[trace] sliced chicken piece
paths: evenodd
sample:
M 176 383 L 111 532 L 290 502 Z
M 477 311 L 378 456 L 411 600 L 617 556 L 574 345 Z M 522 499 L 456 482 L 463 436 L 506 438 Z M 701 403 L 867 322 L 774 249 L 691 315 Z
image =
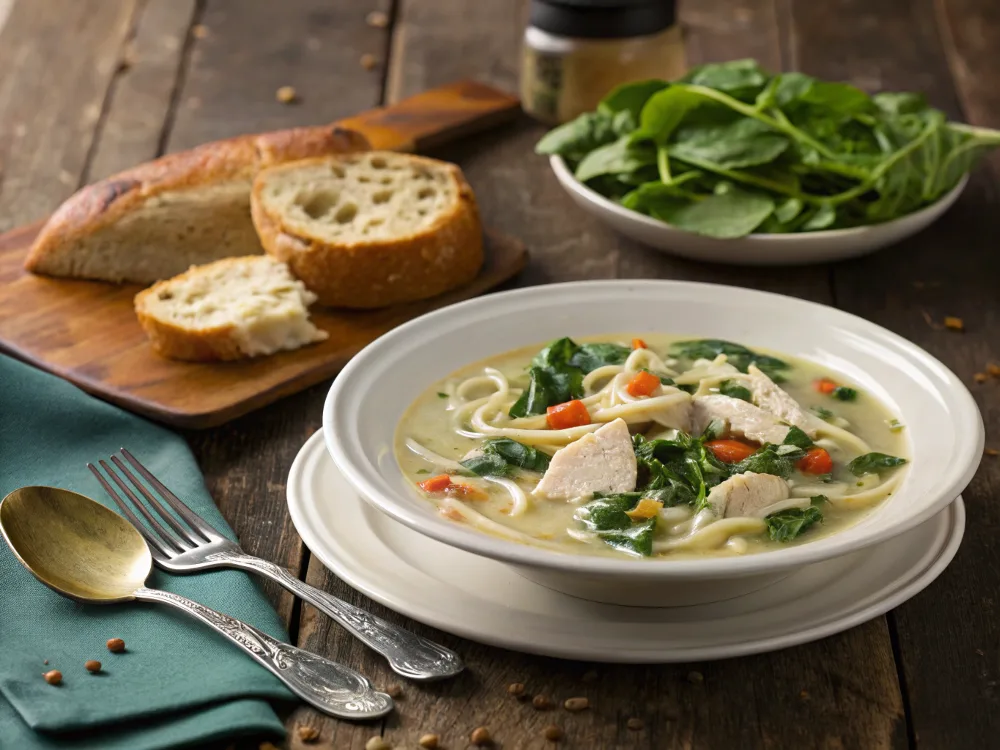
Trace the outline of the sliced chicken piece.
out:
M 713 420 L 720 420 L 725 423 L 727 430 L 755 442 L 781 444 L 787 435 L 789 427 L 780 423 L 773 414 L 743 400 L 721 395 L 696 396 L 693 400 L 692 421 L 693 434 L 700 435 Z
M 760 408 L 772 414 L 781 421 L 798 427 L 814 439 L 823 422 L 803 409 L 791 396 L 776 384 L 763 372 L 752 363 L 748 368 L 749 379 L 754 401 Z
M 548 468 L 532 494 L 544 498 L 556 500 L 566 500 L 591 496 L 596 492 L 609 493 L 628 492 L 635 489 L 637 478 L 637 464 L 628 427 L 625 421 L 619 418 L 584 436 L 556 452 L 553 456 Z
M 709 491 L 708 503 L 718 517 L 741 517 L 754 516 L 756 511 L 789 498 L 789 487 L 783 478 L 774 475 L 747 472 L 732 476 Z

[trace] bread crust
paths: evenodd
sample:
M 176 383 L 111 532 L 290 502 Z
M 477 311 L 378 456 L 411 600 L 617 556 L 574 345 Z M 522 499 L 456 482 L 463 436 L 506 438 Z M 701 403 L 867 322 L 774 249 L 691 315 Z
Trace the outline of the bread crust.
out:
M 77 241 L 106 227 L 144 206 L 147 200 L 169 192 L 205 187 L 241 179 L 249 183 L 260 169 L 278 164 L 321 155 L 369 150 L 368 140 L 357 131 L 331 126 L 305 127 L 237 137 L 205 144 L 190 150 L 167 155 L 122 172 L 83 188 L 65 201 L 49 219 L 34 242 L 25 262 L 26 270 L 36 273 L 58 274 L 59 257 Z
M 295 169 L 303 164 L 335 162 L 335 157 L 308 160 L 297 165 L 277 166 L 257 173 L 251 198 L 251 214 L 261 242 L 268 254 L 288 264 L 292 271 L 318 298 L 318 303 L 326 306 L 365 309 L 384 307 L 436 296 L 472 280 L 482 267 L 484 257 L 482 228 L 473 191 L 458 166 L 407 154 L 409 159 L 447 169 L 458 196 L 452 209 L 418 232 L 398 239 L 333 244 L 301 236 L 287 226 L 280 215 L 267 209 L 261 196 L 267 176 L 275 170 Z

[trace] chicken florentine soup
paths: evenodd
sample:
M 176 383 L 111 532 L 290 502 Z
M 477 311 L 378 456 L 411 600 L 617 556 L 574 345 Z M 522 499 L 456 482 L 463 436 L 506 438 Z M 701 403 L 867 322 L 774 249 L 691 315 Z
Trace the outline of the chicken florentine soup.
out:
M 776 549 L 843 530 L 889 496 L 900 481 L 905 449 L 903 427 L 876 399 L 812 363 L 786 356 L 753 351 L 733 342 L 646 336 L 642 338 L 579 342 L 563 337 L 539 351 L 537 346 L 510 352 L 465 368 L 433 386 L 412 405 L 399 426 L 395 445 L 399 464 L 419 494 L 454 521 L 506 539 L 565 552 L 674 558 L 737 555 Z

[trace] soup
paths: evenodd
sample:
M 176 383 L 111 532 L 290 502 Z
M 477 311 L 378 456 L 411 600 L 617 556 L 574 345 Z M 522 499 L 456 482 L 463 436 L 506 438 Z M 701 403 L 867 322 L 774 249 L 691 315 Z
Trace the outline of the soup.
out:
M 502 538 L 569 553 L 665 558 L 745 555 L 807 542 L 848 527 L 889 496 L 900 481 L 906 450 L 903 426 L 873 397 L 813 363 L 776 353 L 753 351 L 733 342 L 644 335 L 644 339 L 560 340 L 499 355 L 462 369 L 431 387 L 409 408 L 397 431 L 395 449 L 399 465 L 421 498 L 434 504 L 448 518 Z

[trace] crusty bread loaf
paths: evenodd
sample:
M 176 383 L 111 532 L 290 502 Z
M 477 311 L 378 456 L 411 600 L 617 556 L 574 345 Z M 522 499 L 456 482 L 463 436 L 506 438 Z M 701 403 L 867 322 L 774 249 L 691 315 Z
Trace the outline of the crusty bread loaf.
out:
M 135 311 L 156 352 L 170 358 L 193 361 L 233 360 L 293 349 L 327 338 L 327 334 L 310 323 L 307 307 L 316 299 L 302 283 L 294 278 L 286 265 L 265 255 L 225 259 L 193 268 L 173 278 L 159 282 L 135 296 Z
M 249 200 L 253 177 L 262 167 L 319 155 L 367 150 L 367 141 L 360 133 L 333 126 L 323 126 L 245 136 L 209 143 L 188 151 L 167 155 L 83 188 L 63 204 L 48 221 L 34 243 L 25 264 L 28 271 L 56 276 L 147 283 L 179 274 L 192 265 L 210 262 L 217 259 L 263 252 L 251 221 Z
M 266 252 L 285 262 L 324 305 L 353 308 L 375 308 L 434 296 L 474 279 L 483 262 L 482 230 L 473 193 L 456 165 L 407 154 L 374 151 L 307 160 L 263 169 L 255 179 L 251 202 L 254 223 Z

